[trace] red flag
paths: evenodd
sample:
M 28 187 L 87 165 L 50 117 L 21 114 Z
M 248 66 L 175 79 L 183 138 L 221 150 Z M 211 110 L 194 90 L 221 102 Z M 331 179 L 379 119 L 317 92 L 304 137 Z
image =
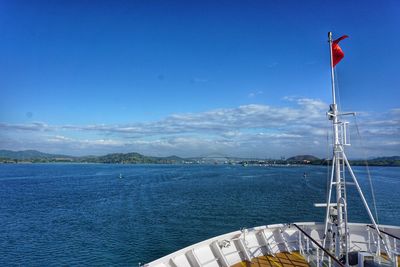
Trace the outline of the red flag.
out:
M 332 42 L 332 51 L 333 67 L 335 67 L 341 60 L 344 56 L 344 53 L 340 47 L 338 43 L 342 40 L 349 37 L 346 35 L 343 36 L 337 39 Z

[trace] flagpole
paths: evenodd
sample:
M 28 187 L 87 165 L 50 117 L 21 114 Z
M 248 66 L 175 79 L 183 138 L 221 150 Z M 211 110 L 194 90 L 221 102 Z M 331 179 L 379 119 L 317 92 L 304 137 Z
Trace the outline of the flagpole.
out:
M 330 57 L 331 75 L 332 93 L 333 105 L 336 105 L 335 88 L 334 70 L 333 63 L 332 45 L 332 32 L 328 32 L 328 37 L 330 52 Z

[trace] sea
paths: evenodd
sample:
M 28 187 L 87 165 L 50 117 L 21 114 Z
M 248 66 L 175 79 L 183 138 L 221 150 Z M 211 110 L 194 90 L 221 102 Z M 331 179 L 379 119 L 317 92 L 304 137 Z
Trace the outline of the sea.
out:
M 276 166 L 204 165 L 144 165 L 80 164 L 0 164 L 0 266 L 138 266 L 197 242 L 243 228 L 278 223 L 313 221 L 322 222 L 324 218 L 324 208 L 314 208 L 313 203 L 324 203 L 326 199 L 328 172 L 327 166 Z M 366 167 L 354 167 L 356 175 L 374 214 L 376 207 L 379 224 L 400 225 L 400 167 L 370 167 L 371 184 Z M 356 188 L 349 185 L 347 192 L 350 222 L 369 222 Z

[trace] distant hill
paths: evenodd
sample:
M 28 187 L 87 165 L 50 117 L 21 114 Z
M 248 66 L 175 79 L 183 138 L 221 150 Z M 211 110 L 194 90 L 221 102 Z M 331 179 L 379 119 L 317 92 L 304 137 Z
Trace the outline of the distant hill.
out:
M 384 161 L 388 160 L 389 161 L 396 160 L 400 160 L 400 156 L 392 156 L 390 157 L 381 157 L 375 158 L 372 160 L 377 161 Z
M 0 150 L 0 158 L 4 158 L 21 160 L 34 159 L 45 159 L 66 158 L 72 158 L 74 157 L 64 155 L 43 153 L 43 152 L 32 150 L 16 151 L 6 150 Z
M 138 153 L 133 152 L 131 153 L 118 153 L 108 154 L 103 156 L 93 157 L 95 156 L 87 157 L 79 157 L 79 161 L 83 162 L 106 163 L 131 163 L 135 164 L 142 163 L 171 164 L 178 163 L 184 163 L 185 159 L 175 156 L 163 157 L 159 157 L 145 156 Z
M 374 166 L 400 166 L 400 156 L 392 156 L 390 157 L 380 157 L 368 160 L 369 161 L 361 160 L 354 160 L 350 161 L 352 165 L 356 165 L 363 166 L 369 164 L 367 165 Z
M 76 162 L 99 163 L 126 163 L 135 164 L 144 163 L 167 164 L 182 163 L 187 161 L 182 158 L 176 156 L 162 157 L 157 157 L 145 156 L 141 154 L 133 152 L 131 153 L 117 153 L 109 154 L 101 156 L 90 156 L 76 157 L 64 155 L 52 154 L 45 153 L 38 151 L 34 150 L 16 151 L 4 150 L 0 150 L 0 162 L 16 162 L 25 161 L 37 163 L 42 162 Z

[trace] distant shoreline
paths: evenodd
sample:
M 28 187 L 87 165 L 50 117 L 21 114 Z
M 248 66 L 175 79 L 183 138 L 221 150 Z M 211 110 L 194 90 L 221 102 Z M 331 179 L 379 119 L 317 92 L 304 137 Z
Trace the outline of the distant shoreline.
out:
M 320 159 L 311 155 L 300 155 L 288 158 L 274 159 L 241 158 L 225 156 L 211 156 L 201 157 L 183 158 L 176 156 L 161 157 L 147 156 L 135 152 L 127 153 L 114 153 L 101 156 L 86 156 L 78 157 L 63 155 L 49 154 L 34 150 L 18 151 L 0 150 L 0 164 L 27 164 L 50 163 L 107 164 L 151 164 L 166 165 L 175 164 L 208 165 L 212 164 L 225 165 L 260 166 L 266 166 L 321 165 L 326 165 L 331 164 L 330 160 Z M 368 160 L 350 160 L 350 164 L 354 166 L 386 166 L 400 167 L 400 156 L 393 156 L 391 157 L 381 157 Z
M 42 160 L 22 161 L 6 159 L 0 159 L 0 164 L 5 165 L 9 165 L 36 164 L 34 165 L 43 164 L 69 164 L 73 165 L 86 164 L 119 165 L 229 165 L 233 166 L 254 167 L 285 167 L 308 166 L 327 166 L 326 162 L 324 163 L 316 163 L 312 162 L 308 163 L 295 162 L 289 163 L 255 163 L 245 164 L 242 162 L 233 163 L 219 162 L 185 162 L 187 163 L 179 162 L 171 162 L 167 163 L 157 162 L 148 163 L 140 162 L 96 162 L 74 161 L 48 161 Z M 386 167 L 400 167 L 400 163 L 386 162 L 388 163 L 375 162 L 372 160 L 367 163 L 356 161 L 350 161 L 351 166 L 363 166 Z

